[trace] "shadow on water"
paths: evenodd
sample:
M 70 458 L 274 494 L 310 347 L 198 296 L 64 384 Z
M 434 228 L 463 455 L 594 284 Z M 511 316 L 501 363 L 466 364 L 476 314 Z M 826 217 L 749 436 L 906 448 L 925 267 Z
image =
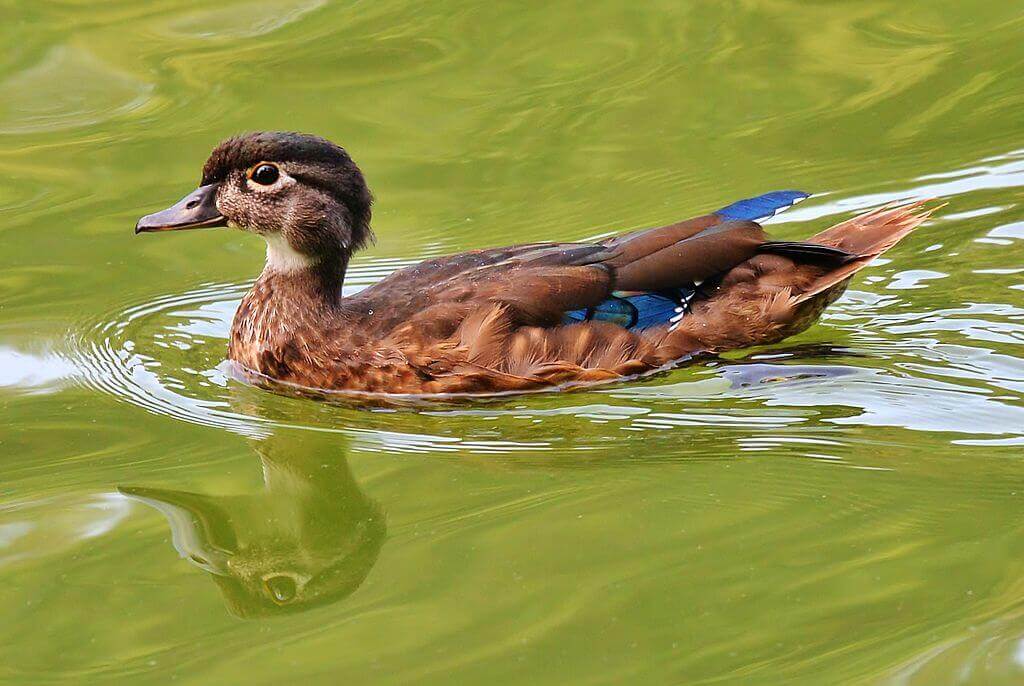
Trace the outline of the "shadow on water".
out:
M 350 469 L 337 436 L 293 431 L 250 442 L 262 465 L 265 486 L 261 492 L 239 495 L 217 495 L 142 486 L 121 486 L 117 490 L 157 510 L 167 518 L 174 546 L 182 557 L 209 575 L 224 596 L 228 609 L 239 618 L 255 618 L 302 611 L 336 602 L 350 596 L 363 583 L 376 561 L 386 535 L 386 519 L 383 509 L 361 490 Z

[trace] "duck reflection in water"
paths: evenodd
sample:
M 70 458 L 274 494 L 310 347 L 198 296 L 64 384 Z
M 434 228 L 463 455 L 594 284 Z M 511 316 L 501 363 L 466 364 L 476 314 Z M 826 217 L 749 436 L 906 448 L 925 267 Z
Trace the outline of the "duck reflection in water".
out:
M 183 558 L 210 574 L 222 593 L 232 614 L 249 619 L 299 611 L 336 602 L 350 595 L 362 584 L 376 561 L 387 531 L 383 510 L 361 491 L 337 445 L 338 437 L 301 431 L 284 433 L 253 444 L 262 462 L 265 485 L 263 492 L 249 495 L 213 495 L 146 487 L 120 487 L 121 492 L 159 510 L 169 521 L 174 545 Z

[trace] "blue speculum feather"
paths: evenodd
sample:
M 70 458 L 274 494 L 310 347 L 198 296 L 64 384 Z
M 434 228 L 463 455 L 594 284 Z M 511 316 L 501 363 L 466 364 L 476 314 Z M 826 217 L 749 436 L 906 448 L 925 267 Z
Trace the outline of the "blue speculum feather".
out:
M 682 288 L 658 293 L 641 293 L 633 294 L 617 293 L 593 308 L 573 310 L 564 315 L 563 323 L 568 324 L 585 321 L 601 321 L 616 324 L 625 328 L 638 330 L 668 324 L 686 307 L 695 290 L 691 288 Z
M 738 201 L 716 211 L 716 214 L 728 220 L 744 221 L 743 220 L 755 221 L 767 219 L 801 201 L 810 196 L 806 192 L 791 190 L 770 192 L 756 197 Z

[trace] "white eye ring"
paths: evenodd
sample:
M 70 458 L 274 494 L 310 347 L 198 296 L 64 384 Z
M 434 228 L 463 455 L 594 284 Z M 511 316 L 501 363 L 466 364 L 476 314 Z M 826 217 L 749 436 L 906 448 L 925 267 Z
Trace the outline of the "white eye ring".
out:
M 283 169 L 274 164 L 261 162 L 248 170 L 245 175 L 245 183 L 250 190 L 257 193 L 273 193 L 296 183 L 296 180 Z M 277 176 L 270 184 L 261 183 L 254 178 L 255 173 L 263 166 L 269 166 L 276 170 Z M 265 180 L 269 180 L 269 177 L 264 177 Z M 267 172 L 261 172 L 262 175 Z
M 261 162 L 253 167 L 248 174 L 248 179 L 257 184 L 263 186 L 270 186 L 276 183 L 281 175 L 279 168 L 274 164 L 266 162 Z

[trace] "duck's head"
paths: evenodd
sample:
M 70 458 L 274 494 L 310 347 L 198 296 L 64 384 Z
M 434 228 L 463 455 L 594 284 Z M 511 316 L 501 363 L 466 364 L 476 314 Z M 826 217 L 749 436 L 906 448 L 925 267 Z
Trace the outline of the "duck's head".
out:
M 142 217 L 136 225 L 135 233 L 227 226 L 240 228 L 264 236 L 268 245 L 268 267 L 287 271 L 323 263 L 343 263 L 348 255 L 372 239 L 370 224 L 372 197 L 361 172 L 344 149 L 323 138 L 303 134 L 280 132 L 258 132 L 231 138 L 218 145 L 205 163 L 199 187 L 170 208 Z

